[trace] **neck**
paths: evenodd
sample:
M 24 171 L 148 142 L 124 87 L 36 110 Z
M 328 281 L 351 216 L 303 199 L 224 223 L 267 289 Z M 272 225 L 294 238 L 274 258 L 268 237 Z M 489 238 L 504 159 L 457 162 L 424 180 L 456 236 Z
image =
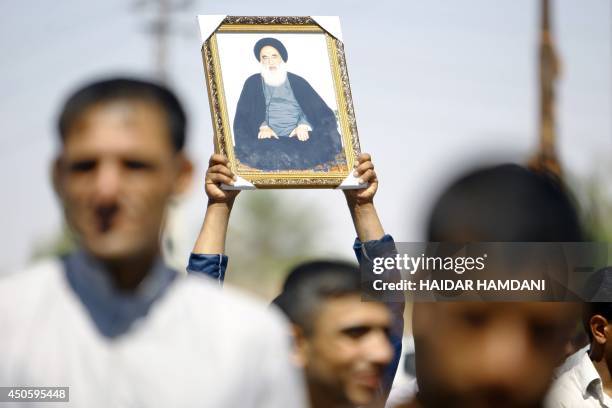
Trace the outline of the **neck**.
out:
M 612 376 L 609 364 L 605 357 L 604 346 L 598 344 L 592 343 L 590 357 L 594 366 L 598 373 L 601 379 L 604 392 L 609 396 L 612 396 Z
M 134 292 L 150 272 L 153 267 L 156 260 L 159 255 L 159 251 L 153 251 L 149 253 L 131 257 L 111 260 L 102 261 L 102 263 L 109 274 L 114 284 L 115 288 L 120 291 L 129 293 Z

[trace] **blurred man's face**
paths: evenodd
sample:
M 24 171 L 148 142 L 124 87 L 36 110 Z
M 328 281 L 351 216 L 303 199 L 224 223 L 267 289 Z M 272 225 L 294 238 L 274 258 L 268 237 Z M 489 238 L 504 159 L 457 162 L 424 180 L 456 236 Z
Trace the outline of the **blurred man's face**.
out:
M 371 302 L 361 302 L 360 295 L 348 295 L 325 301 L 317 315 L 312 333 L 305 341 L 305 369 L 309 383 L 330 397 L 342 403 L 348 402 L 354 405 L 362 405 L 372 402 L 379 387 L 384 369 L 391 361 L 393 352 L 388 336 L 391 318 L 388 309 L 382 304 Z
M 578 313 L 576 306 L 568 303 L 463 303 L 415 303 L 413 319 L 416 353 L 417 375 L 419 383 L 419 396 L 424 406 L 463 407 L 536 407 L 540 405 L 550 384 L 553 372 L 560 359 Z
M 77 234 L 81 244 L 93 255 L 102 261 L 115 261 L 156 255 L 159 248 L 158 240 L 168 199 L 176 192 L 186 186 L 189 174 L 184 155 L 175 153 L 171 144 L 166 116 L 162 109 L 151 103 L 128 100 L 99 104 L 86 111 L 69 130 L 61 154 L 56 163 L 54 171 L 54 183 L 63 204 L 67 221 Z

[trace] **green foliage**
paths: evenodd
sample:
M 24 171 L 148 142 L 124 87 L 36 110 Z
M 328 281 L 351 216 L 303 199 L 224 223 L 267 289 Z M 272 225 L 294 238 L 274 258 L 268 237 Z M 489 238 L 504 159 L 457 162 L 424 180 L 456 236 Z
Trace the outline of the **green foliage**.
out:
M 585 220 L 585 224 L 592 240 L 599 241 L 612 242 L 612 201 L 610 195 L 610 188 L 609 183 L 602 178 L 598 177 L 593 177 L 585 183 L 585 209 L 584 214 Z
M 268 299 L 273 298 L 279 291 L 283 279 L 288 270 L 297 263 L 306 259 L 314 252 L 318 233 L 324 224 L 323 211 L 313 202 L 299 203 L 289 197 L 289 192 L 270 190 L 245 192 L 238 197 L 228 234 L 228 243 L 227 252 L 230 258 L 226 282 L 246 289 Z
M 67 225 L 64 225 L 60 231 L 50 238 L 44 240 L 34 245 L 31 257 L 32 260 L 36 260 L 49 257 L 56 257 L 65 255 L 72 251 L 76 248 L 76 241 L 74 236 Z
M 581 179 L 574 177 L 569 179 L 569 183 L 574 191 L 581 208 L 582 221 L 587 235 L 586 239 L 590 241 L 612 243 L 612 186 L 609 182 L 609 172 L 603 167 L 598 171 L 594 171 L 589 177 Z M 612 245 L 608 245 L 608 264 L 612 264 Z M 608 165 L 607 170 L 611 169 Z

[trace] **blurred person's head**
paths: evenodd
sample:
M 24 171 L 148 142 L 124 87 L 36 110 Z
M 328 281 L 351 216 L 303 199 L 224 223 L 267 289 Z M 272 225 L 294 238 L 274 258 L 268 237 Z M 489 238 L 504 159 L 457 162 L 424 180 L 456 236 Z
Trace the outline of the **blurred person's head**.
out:
M 417 376 L 419 387 L 419 400 L 425 407 L 535 407 L 541 405 L 555 369 L 563 355 L 578 316 L 578 308 L 573 303 L 517 302 L 440 302 L 436 303 L 418 303 L 414 304 L 413 331 L 415 340 Z M 553 180 L 515 165 L 504 165 L 475 171 L 460 178 L 447 187 L 435 203 L 429 219 L 427 235 L 430 241 L 463 243 L 474 242 L 538 242 L 581 241 L 582 234 L 577 214 L 571 201 L 561 187 Z
M 582 240 L 582 228 L 574 204 L 563 187 L 550 177 L 513 164 L 483 168 L 466 174 L 449 185 L 436 200 L 428 219 L 426 235 L 429 242 L 457 242 L 461 243 L 473 241 L 488 242 L 574 242 Z
M 344 262 L 320 261 L 304 263 L 292 270 L 284 285 L 283 292 L 273 301 L 288 317 L 294 328 L 296 362 L 303 367 L 308 383 L 311 400 L 314 406 L 336 407 L 366 405 L 374 400 L 380 387 L 384 369 L 391 361 L 393 353 L 388 337 L 391 321 L 390 312 L 384 304 L 376 302 L 361 302 L 361 288 L 359 268 Z
M 589 278 L 586 285 L 587 302 L 585 302 L 583 312 L 583 323 L 591 344 L 591 358 L 596 361 L 605 361 L 608 367 L 612 367 L 612 266 L 598 271 Z
M 91 83 L 74 92 L 65 102 L 59 118 L 60 151 L 54 163 L 53 172 L 54 186 L 63 206 L 66 219 L 82 247 L 100 261 L 111 264 L 152 262 L 159 252 L 159 238 L 167 204 L 174 195 L 185 190 L 190 182 L 192 166 L 184 154 L 186 116 L 176 96 L 167 88 L 147 81 L 118 78 Z

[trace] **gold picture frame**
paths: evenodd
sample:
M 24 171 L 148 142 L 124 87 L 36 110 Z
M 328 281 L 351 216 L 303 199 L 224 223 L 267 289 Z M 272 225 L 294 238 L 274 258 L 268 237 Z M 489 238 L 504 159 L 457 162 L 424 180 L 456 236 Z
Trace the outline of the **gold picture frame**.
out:
M 340 186 L 351 173 L 360 150 L 359 141 L 343 44 L 341 40 L 333 36 L 323 28 L 311 17 L 248 17 L 226 16 L 210 36 L 203 41 L 202 55 L 214 134 L 215 152 L 225 155 L 233 172 L 257 188 L 334 188 Z M 244 78 L 239 79 L 224 77 L 220 55 L 223 51 L 220 47 L 218 37 L 228 33 L 235 33 L 270 35 L 318 33 L 324 35 L 336 106 L 335 114 L 337 130 L 341 140 L 341 145 L 333 160 L 307 169 L 262 169 L 242 163 L 236 155 L 232 121 L 229 115 L 228 103 L 224 85 L 229 81 L 243 82 Z

